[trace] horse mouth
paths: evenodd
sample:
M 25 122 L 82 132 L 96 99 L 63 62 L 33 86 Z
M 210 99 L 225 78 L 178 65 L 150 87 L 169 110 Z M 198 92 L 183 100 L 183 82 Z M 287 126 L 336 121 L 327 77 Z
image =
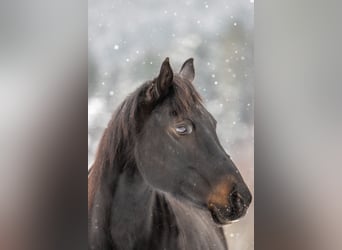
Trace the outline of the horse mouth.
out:
M 247 213 L 247 208 L 242 209 L 244 210 L 236 211 L 228 207 L 219 208 L 212 204 L 209 206 L 209 210 L 211 214 L 213 220 L 216 224 L 220 225 L 224 225 L 231 224 L 238 221 L 242 217 Z

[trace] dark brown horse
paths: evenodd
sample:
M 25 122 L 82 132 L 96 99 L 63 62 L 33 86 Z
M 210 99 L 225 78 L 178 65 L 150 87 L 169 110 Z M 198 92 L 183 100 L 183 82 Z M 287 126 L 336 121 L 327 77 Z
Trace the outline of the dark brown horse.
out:
M 250 192 L 236 167 L 219 142 L 216 132 L 216 121 L 203 105 L 200 96 L 193 86 L 194 74 L 193 60 L 189 59 L 183 65 L 179 74 L 174 74 L 167 58 L 163 63 L 158 77 L 145 83 L 133 93 L 119 106 L 102 137 L 94 164 L 90 172 L 88 182 L 88 219 L 89 249 L 100 250 L 193 250 L 222 250 L 227 249 L 226 243 L 221 225 L 227 224 L 242 217 L 246 212 L 252 198 Z

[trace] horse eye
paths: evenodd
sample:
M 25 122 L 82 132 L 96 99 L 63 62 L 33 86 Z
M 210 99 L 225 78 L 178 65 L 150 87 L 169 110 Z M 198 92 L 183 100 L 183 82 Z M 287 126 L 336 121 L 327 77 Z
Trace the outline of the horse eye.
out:
M 185 133 L 186 131 L 187 133 L 187 130 L 185 126 L 178 126 L 180 127 L 176 127 L 176 131 L 181 134 Z
M 186 135 L 191 133 L 192 131 L 192 126 L 189 124 L 181 124 L 183 125 L 178 125 L 175 129 L 178 134 L 182 135 Z

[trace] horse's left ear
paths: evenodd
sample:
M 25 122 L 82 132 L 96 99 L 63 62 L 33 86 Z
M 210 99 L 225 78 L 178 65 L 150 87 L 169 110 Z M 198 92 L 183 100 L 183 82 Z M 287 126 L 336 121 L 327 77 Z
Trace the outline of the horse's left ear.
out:
M 147 90 L 146 97 L 147 102 L 154 102 L 164 97 L 168 94 L 173 81 L 173 72 L 169 62 L 169 58 L 167 57 L 162 64 L 158 77 L 154 79 L 152 84 L 151 84 Z
M 189 59 L 185 61 L 181 68 L 180 72 L 179 73 L 182 78 L 185 79 L 189 80 L 191 83 L 194 79 L 195 75 L 194 65 L 193 62 L 193 58 L 189 58 Z
M 172 84 L 173 80 L 173 72 L 169 62 L 169 58 L 167 57 L 162 64 L 159 75 L 156 79 L 156 83 L 158 98 L 167 95 L 170 88 Z

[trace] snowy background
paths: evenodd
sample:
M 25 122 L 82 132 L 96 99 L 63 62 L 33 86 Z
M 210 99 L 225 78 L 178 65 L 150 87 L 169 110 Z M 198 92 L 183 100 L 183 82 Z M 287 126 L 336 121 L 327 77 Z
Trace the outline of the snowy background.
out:
M 218 121 L 218 135 L 224 147 L 241 171 L 248 186 L 254 193 L 254 117 L 253 38 L 254 0 L 181 1 L 141 0 L 130 1 L 124 0 L 89 0 L 88 11 L 89 56 L 88 77 L 88 166 L 92 164 L 99 139 L 113 112 L 126 96 L 142 83 L 157 76 L 163 59 L 169 56 L 173 70 L 177 72 L 186 59 L 193 56 L 196 70 L 195 85 L 204 99 L 206 106 Z M 230 250 L 254 250 L 254 203 L 252 203 L 248 215 L 239 222 L 225 227 Z

